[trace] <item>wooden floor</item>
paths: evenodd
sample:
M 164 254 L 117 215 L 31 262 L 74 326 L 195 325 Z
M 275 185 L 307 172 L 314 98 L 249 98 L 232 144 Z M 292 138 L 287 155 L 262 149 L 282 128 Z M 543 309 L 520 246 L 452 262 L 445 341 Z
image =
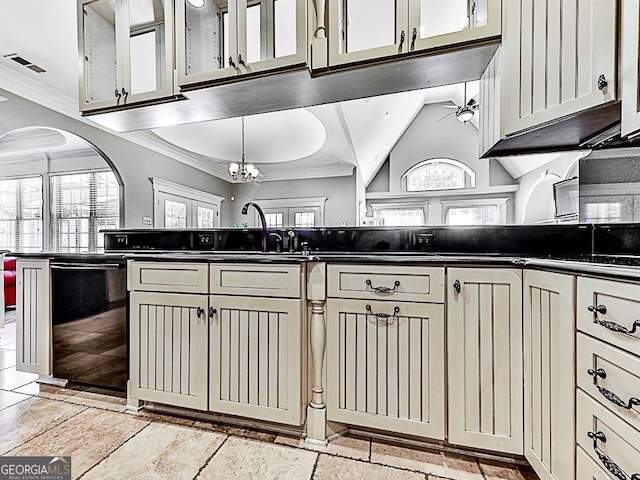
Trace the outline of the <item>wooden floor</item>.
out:
M 69 389 L 37 384 L 35 375 L 17 372 L 15 368 L 15 311 L 8 311 L 6 327 L 0 330 L 0 455 L 17 456 L 39 455 L 72 456 L 72 477 L 86 479 L 228 479 L 355 480 L 359 479 L 456 480 L 538 480 L 537 476 L 529 470 L 479 461 L 473 458 L 382 443 L 365 437 L 341 437 L 324 448 L 306 446 L 299 438 L 146 412 L 135 414 L 125 412 L 125 399 L 87 389 Z

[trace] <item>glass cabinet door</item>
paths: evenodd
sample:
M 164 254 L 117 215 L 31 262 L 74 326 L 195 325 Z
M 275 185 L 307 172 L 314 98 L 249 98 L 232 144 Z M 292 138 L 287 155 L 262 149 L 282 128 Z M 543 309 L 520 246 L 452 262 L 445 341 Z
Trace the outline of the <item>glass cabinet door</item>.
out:
M 454 45 L 500 35 L 501 29 L 501 9 L 500 0 L 448 0 L 444 2 L 440 0 L 417 0 L 410 3 L 409 16 L 409 51 L 421 50 L 449 45 Z
M 83 68 L 81 74 L 79 97 L 81 111 L 93 108 L 100 108 L 112 106 L 122 102 L 121 90 L 122 78 L 122 73 L 118 56 L 120 52 L 115 48 L 119 31 L 116 19 L 116 0 L 91 0 L 80 4 L 79 24 L 81 43 L 80 55 Z
M 124 54 L 126 55 L 124 87 L 125 103 L 131 103 L 137 101 L 143 101 L 173 94 L 172 74 L 173 70 L 173 23 L 172 2 L 168 0 L 123 0 L 123 19 L 126 26 L 126 32 Z
M 407 46 L 410 39 L 407 29 L 409 0 L 329 0 L 329 63 L 335 65 L 378 58 L 407 52 Z

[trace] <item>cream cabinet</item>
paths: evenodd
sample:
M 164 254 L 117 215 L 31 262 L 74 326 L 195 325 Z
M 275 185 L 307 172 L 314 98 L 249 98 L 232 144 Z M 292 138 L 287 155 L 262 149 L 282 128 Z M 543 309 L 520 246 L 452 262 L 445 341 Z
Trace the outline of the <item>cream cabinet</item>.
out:
M 522 348 L 522 270 L 497 268 L 448 268 L 447 273 L 448 426 L 449 443 L 476 448 L 523 455 L 523 392 L 522 383 L 523 373 Z
M 173 38 L 173 0 L 160 0 L 153 2 L 142 2 L 134 0 L 78 0 L 78 28 L 80 77 L 79 88 L 79 104 L 81 112 L 117 107 L 166 98 L 173 96 L 174 43 Z
M 617 4 L 617 0 L 559 0 L 551 2 L 540 0 L 515 0 L 503 2 L 503 43 L 481 79 L 481 154 L 485 153 L 503 138 L 597 107 L 611 104 L 617 100 Z M 547 146 L 555 139 L 547 139 Z
M 444 305 L 384 301 L 328 298 L 327 306 L 327 419 L 351 425 L 357 425 L 404 434 L 443 440 L 445 435 Z
M 524 273 L 524 389 L 525 434 L 524 439 L 524 455 L 542 480 L 576 480 L 575 467 L 575 373 L 572 367 L 576 362 L 575 331 L 574 276 L 569 275 L 529 270 Z
M 130 374 L 129 395 L 138 399 L 201 410 L 208 410 L 208 334 L 209 328 L 208 295 L 144 292 L 132 292 L 130 296 Z
M 17 371 L 36 373 L 42 375 L 51 375 L 52 367 L 51 292 L 49 260 L 43 259 L 18 259 L 16 265 L 16 352 L 17 356 L 16 367 Z
M 211 295 L 210 300 L 212 319 L 210 333 L 210 411 L 300 426 L 303 422 L 303 388 L 307 386 L 302 377 L 304 344 L 304 305 L 302 300 L 219 295 Z
M 621 136 L 626 136 L 635 134 L 640 131 L 640 6 L 637 0 L 622 0 L 623 11 L 621 16 L 622 28 L 622 51 L 621 56 L 622 66 L 621 70 L 622 106 L 622 115 Z
M 501 31 L 501 0 L 450 0 L 445 4 L 439 0 L 384 0 L 376 2 L 375 9 L 368 0 L 328 0 L 329 12 L 328 30 L 329 48 L 329 65 L 333 66 L 357 62 L 368 61 L 391 57 L 406 53 L 433 50 L 444 47 L 456 47 L 498 37 Z
M 298 66 L 304 66 L 307 61 L 307 35 L 306 0 L 205 0 L 203 7 L 194 7 L 186 0 L 176 0 L 176 36 L 178 85 L 183 87 Z

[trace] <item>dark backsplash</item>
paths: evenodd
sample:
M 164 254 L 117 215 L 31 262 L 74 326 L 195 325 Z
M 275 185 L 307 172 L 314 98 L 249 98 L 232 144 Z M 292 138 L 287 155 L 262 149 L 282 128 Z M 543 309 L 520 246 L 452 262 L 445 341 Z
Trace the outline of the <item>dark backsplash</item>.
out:
M 529 225 L 407 228 L 377 227 L 286 229 L 269 229 L 268 251 L 301 251 L 304 241 L 310 252 L 418 252 L 442 254 L 529 255 L 548 257 L 581 257 L 595 255 L 638 255 L 640 251 L 640 224 L 616 224 L 612 225 L 555 225 L 533 226 Z M 128 230 L 108 231 L 105 235 L 106 252 L 118 252 L 148 250 L 177 251 L 183 250 L 198 251 L 259 251 L 261 247 L 261 229 L 214 229 L 210 230 Z M 296 234 L 292 244 L 287 232 L 291 229 Z

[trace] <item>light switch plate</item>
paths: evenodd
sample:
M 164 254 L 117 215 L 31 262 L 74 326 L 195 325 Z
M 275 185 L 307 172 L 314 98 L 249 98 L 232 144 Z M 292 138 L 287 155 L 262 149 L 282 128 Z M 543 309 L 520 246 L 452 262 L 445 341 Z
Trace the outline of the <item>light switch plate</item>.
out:
M 142 224 L 145 225 L 152 225 L 152 219 L 151 217 L 143 216 L 142 219 Z

